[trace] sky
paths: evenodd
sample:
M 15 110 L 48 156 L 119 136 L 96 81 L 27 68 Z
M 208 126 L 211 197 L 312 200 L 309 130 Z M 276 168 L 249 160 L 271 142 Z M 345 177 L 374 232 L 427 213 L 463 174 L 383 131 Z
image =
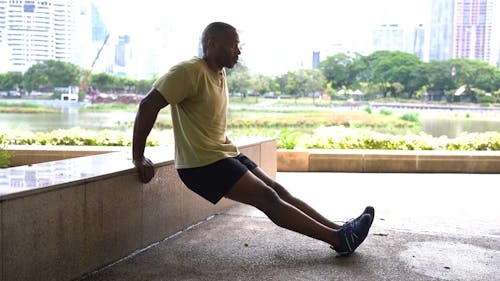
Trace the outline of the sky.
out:
M 143 0 L 138 1 L 108 0 L 98 2 L 102 16 L 111 33 L 128 34 L 145 44 L 164 44 L 168 51 L 162 60 L 165 64 L 161 71 L 167 70 L 175 63 L 197 55 L 198 44 L 201 33 L 207 24 L 214 21 L 224 21 L 237 28 L 243 48 L 241 58 L 251 72 L 269 75 L 283 74 L 292 69 L 308 67 L 312 64 L 312 51 L 322 51 L 322 56 L 338 42 L 354 42 L 359 45 L 366 44 L 370 38 L 365 27 L 383 23 L 396 23 L 403 24 L 426 23 L 430 11 L 429 0 L 309 0 L 305 1 L 265 0 L 228 0 L 212 1 L 194 0 L 172 1 Z

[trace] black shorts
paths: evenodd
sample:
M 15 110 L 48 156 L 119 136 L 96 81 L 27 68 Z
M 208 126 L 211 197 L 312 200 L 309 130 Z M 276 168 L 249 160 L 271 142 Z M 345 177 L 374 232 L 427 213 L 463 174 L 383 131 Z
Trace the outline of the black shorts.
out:
M 223 159 L 203 167 L 179 169 L 177 171 L 182 181 L 188 188 L 212 203 L 215 204 L 223 197 L 246 172 L 257 167 L 257 164 L 242 153 L 237 156 Z

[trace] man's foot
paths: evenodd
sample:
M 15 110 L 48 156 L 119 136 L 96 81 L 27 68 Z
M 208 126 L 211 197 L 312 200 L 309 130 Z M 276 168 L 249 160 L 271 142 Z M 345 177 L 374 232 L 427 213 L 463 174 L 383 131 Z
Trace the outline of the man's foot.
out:
M 367 206 L 363 212 L 358 218 L 358 220 L 361 216 L 361 215 L 365 214 L 369 214 L 370 215 L 372 219 L 370 223 L 370 228 L 372 224 L 375 217 L 375 212 L 374 207 L 370 206 Z
M 369 222 L 369 227 L 370 229 L 373 222 L 375 216 L 375 212 L 374 207 L 370 206 L 367 206 L 359 217 L 356 218 L 356 220 L 360 220 L 363 215 L 365 214 L 369 214 L 371 217 L 370 224 Z M 329 247 L 334 250 L 336 249 L 332 246 Z
M 369 231 L 371 224 L 373 220 L 370 214 L 364 214 L 359 217 L 355 219 L 349 221 L 344 224 L 336 233 L 340 240 L 340 245 L 332 248 L 341 256 L 348 256 L 352 254 L 355 250 L 365 239 Z

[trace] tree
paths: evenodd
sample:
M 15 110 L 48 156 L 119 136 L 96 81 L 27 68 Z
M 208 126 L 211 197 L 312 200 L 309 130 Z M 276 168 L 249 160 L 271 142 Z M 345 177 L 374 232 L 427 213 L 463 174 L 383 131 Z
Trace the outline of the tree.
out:
M 241 58 L 238 63 L 232 68 L 225 68 L 226 71 L 226 75 L 229 76 L 234 72 L 244 72 L 248 73 L 249 71 L 249 70 L 245 63 Z
M 470 85 L 471 87 L 478 88 L 490 93 L 500 88 L 497 83 L 498 79 L 500 76 L 500 69 L 490 65 L 485 62 L 477 60 L 467 60 L 463 62 L 465 75 L 464 80 L 465 83 Z
M 385 58 L 390 55 L 390 51 L 377 51 L 367 56 L 363 56 L 358 59 L 354 62 L 353 68 L 359 71 L 357 74 L 357 81 L 362 82 L 382 82 L 380 81 L 374 81 L 374 74 L 377 67 L 380 62 Z
M 135 88 L 135 92 L 138 94 L 144 95 L 144 94 L 148 93 L 150 89 L 151 89 L 153 84 L 158 78 L 156 75 L 151 78 L 147 80 L 137 80 L 134 82 Z
M 412 84 L 412 80 L 416 79 L 420 74 L 414 71 L 418 70 L 423 63 L 417 56 L 403 52 L 397 51 L 393 51 L 384 53 L 380 56 L 372 74 L 372 81 L 379 83 L 387 82 L 391 84 L 398 83 L 406 89 L 406 86 Z M 397 91 L 394 91 L 394 86 L 387 89 L 391 92 L 392 96 L 397 97 L 399 96 Z M 413 92 L 422 86 L 417 84 L 418 85 L 413 85 Z M 385 96 L 385 92 L 382 94 Z M 403 91 L 398 92 L 402 93 Z
M 283 87 L 283 92 L 287 95 L 293 96 L 296 101 L 299 96 L 303 92 L 299 90 L 299 83 L 300 85 L 299 79 L 299 75 L 297 71 L 289 71 L 284 75 L 282 79 Z
M 324 76 L 320 70 L 316 69 L 299 69 L 301 70 L 290 71 L 281 78 L 283 83 L 285 83 L 284 88 L 285 93 L 292 96 L 296 99 L 307 94 L 312 94 L 313 99 L 315 100 L 316 92 L 321 91 L 325 88 L 326 80 Z
M 52 89 L 55 87 L 66 87 L 78 84 L 82 72 L 80 68 L 73 64 L 65 62 L 52 60 L 47 60 L 38 63 L 32 66 L 25 72 L 23 81 L 25 88 L 28 92 L 32 92 L 34 90 L 39 90 L 44 88 L 48 89 Z
M 125 93 L 129 93 L 134 91 L 135 89 L 135 80 L 131 78 L 127 77 L 123 77 L 117 76 L 116 84 L 115 85 L 114 90 L 120 91 L 124 91 Z
M 8 72 L 6 73 L 0 74 L 0 89 L 3 89 L 8 91 L 13 90 L 15 90 L 22 87 L 23 79 L 23 74 L 19 72 Z
M 96 90 L 103 91 L 110 91 L 116 89 L 119 82 L 119 78 L 117 76 L 107 73 L 102 72 L 100 73 L 92 74 L 89 79 L 90 83 Z
M 257 75 L 253 77 L 253 82 L 252 82 L 254 89 L 258 94 L 257 96 L 256 94 L 256 100 L 257 102 L 257 97 L 260 96 L 264 95 L 265 93 L 273 91 L 273 88 L 275 88 L 274 83 L 275 83 L 271 77 L 262 75 Z
M 421 63 L 416 66 L 417 67 L 412 68 L 409 74 L 409 78 L 406 83 L 405 88 L 408 95 L 408 98 L 411 99 L 416 96 L 417 92 L 418 92 L 427 85 L 428 85 L 428 76 L 426 72 L 425 71 L 426 67 L 425 69 L 426 64 L 425 63 Z
M 239 63 L 235 65 L 232 69 L 226 69 L 226 73 L 228 88 L 231 93 L 238 93 L 242 94 L 242 98 L 245 98 L 248 93 L 252 88 L 252 80 L 247 68 L 241 60 Z
M 319 94 L 325 89 L 326 85 L 326 79 L 321 71 L 317 69 L 307 69 L 302 71 L 305 78 L 303 81 L 304 84 L 302 85 L 304 93 L 309 94 L 311 94 L 313 99 L 313 103 L 314 103 L 317 96 Z
M 455 82 L 456 70 L 448 59 L 444 61 L 431 61 L 426 65 L 425 69 L 428 76 L 428 82 L 429 90 L 443 91 L 457 88 Z
M 351 86 L 355 81 L 355 73 L 352 73 L 352 66 L 355 58 L 346 54 L 337 54 L 327 58 L 327 59 L 319 63 L 319 67 L 327 82 L 329 82 L 333 88 L 347 88 Z
M 230 76 L 227 77 L 227 81 L 228 87 L 231 93 L 238 93 L 242 94 L 242 98 L 245 98 L 249 92 L 252 88 L 252 82 L 249 73 L 245 72 L 243 72 L 233 71 Z

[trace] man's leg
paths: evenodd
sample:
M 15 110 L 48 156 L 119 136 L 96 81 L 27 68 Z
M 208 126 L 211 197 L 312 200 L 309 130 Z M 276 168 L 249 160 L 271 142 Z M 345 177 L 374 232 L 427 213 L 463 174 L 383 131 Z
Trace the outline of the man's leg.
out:
M 248 171 L 239 179 L 225 197 L 243 203 L 251 205 L 262 211 L 276 224 L 282 227 L 328 243 L 335 247 L 342 244 L 339 237 L 334 229 L 319 222 L 300 209 L 281 198 L 275 190 L 253 173 Z
M 334 229 L 338 229 L 341 227 L 323 216 L 306 203 L 299 199 L 291 195 L 284 187 L 274 180 L 267 175 L 261 168 L 257 167 L 251 171 L 252 173 L 260 179 L 268 186 L 274 189 L 277 193 L 281 199 L 294 206 L 318 222 L 330 228 Z

